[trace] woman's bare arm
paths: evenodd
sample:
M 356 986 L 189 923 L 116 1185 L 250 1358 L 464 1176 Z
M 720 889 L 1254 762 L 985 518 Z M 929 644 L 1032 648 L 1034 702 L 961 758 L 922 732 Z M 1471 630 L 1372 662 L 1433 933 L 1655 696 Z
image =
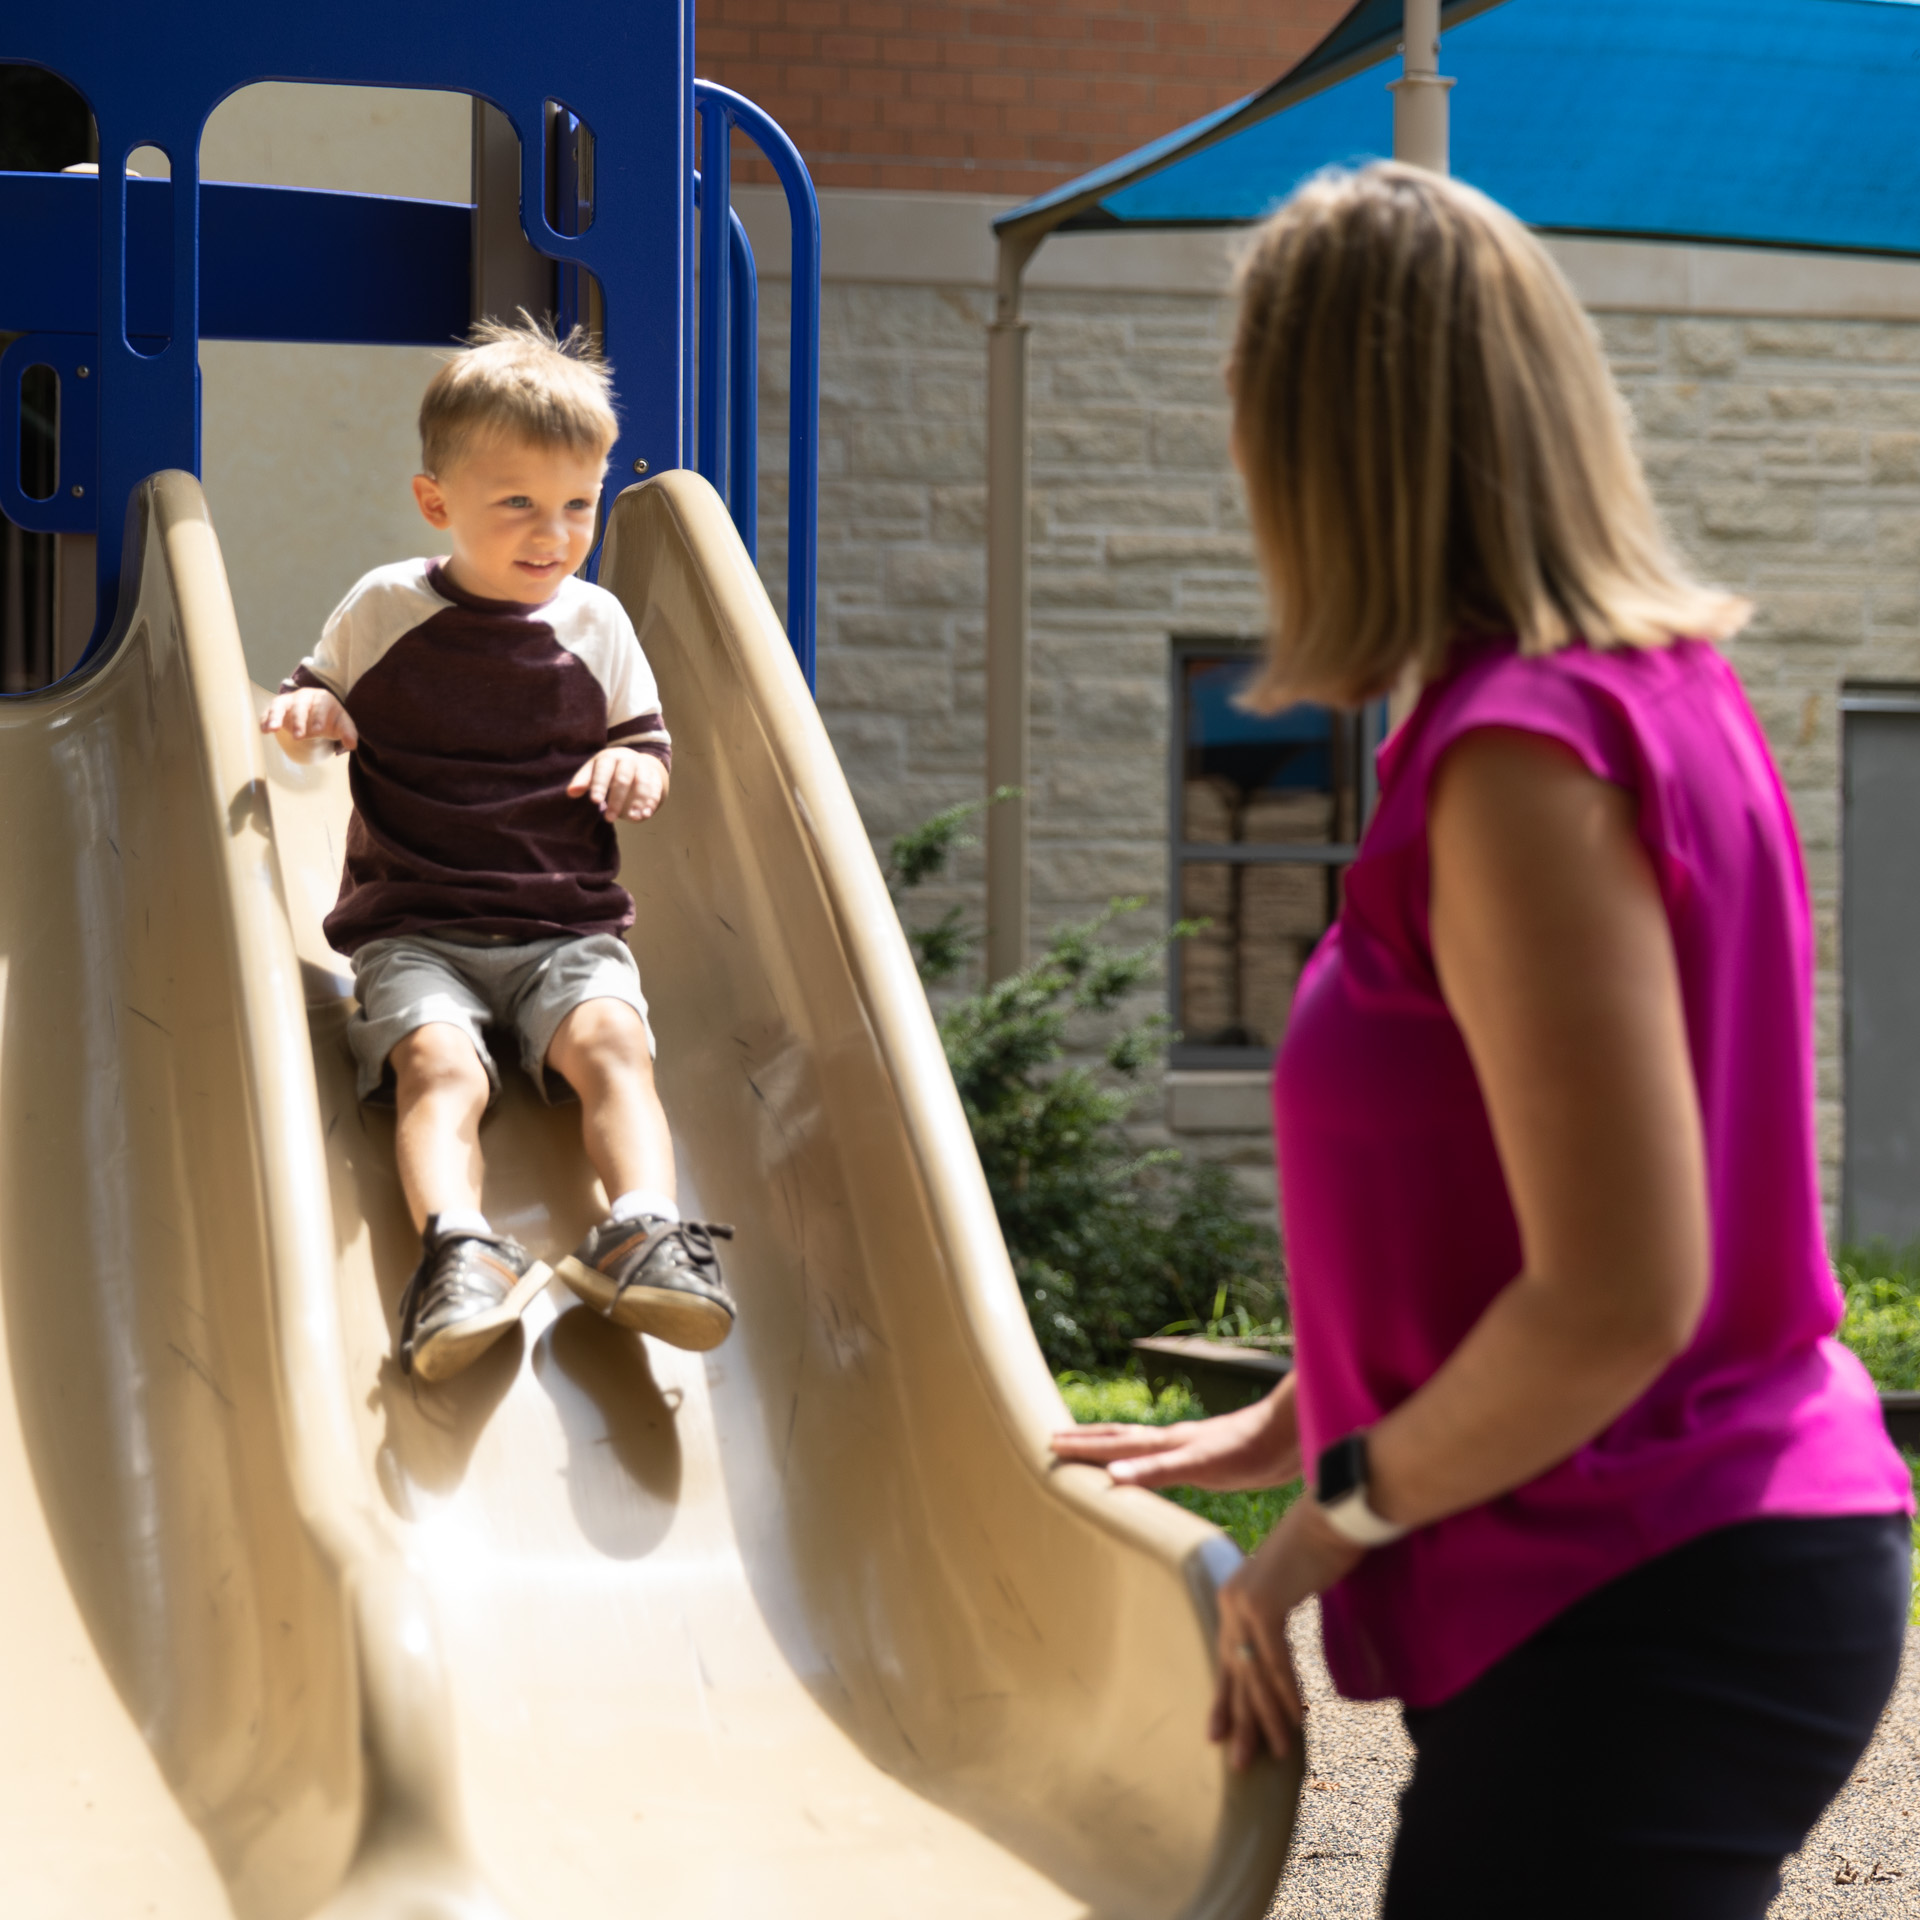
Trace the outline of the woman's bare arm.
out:
M 1160 1427 L 1114 1423 L 1071 1428 L 1052 1435 L 1052 1451 L 1062 1460 L 1106 1465 L 1116 1482 L 1150 1488 L 1182 1484 L 1222 1491 L 1263 1488 L 1291 1482 L 1300 1472 L 1295 1380 L 1290 1374 L 1259 1402 L 1223 1416 Z
M 1372 1430 L 1372 1502 L 1385 1517 L 1414 1526 L 1471 1507 L 1538 1476 L 1605 1429 L 1688 1344 L 1707 1299 L 1710 1263 L 1703 1139 L 1670 931 L 1629 795 L 1593 777 L 1564 750 L 1525 733 L 1493 729 L 1467 735 L 1441 763 L 1429 805 L 1432 941 L 1441 987 L 1474 1061 L 1519 1226 L 1524 1266 L 1435 1376 Z

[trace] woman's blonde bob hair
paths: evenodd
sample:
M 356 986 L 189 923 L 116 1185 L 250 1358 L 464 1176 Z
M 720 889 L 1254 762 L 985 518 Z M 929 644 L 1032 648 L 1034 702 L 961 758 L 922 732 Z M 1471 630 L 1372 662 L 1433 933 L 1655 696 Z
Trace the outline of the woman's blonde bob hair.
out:
M 1522 653 L 1545 654 L 1569 644 L 1659 646 L 1680 635 L 1725 639 L 1750 616 L 1744 600 L 1693 582 L 1665 540 L 1630 438 L 1629 419 L 1590 322 L 1546 251 L 1514 217 L 1472 188 L 1420 169 L 1387 162 L 1312 177 L 1262 226 L 1239 272 L 1239 315 L 1229 370 L 1235 444 L 1274 613 L 1266 669 L 1246 698 L 1263 711 L 1304 698 L 1348 705 L 1388 692 L 1409 668 L 1422 683 L 1442 673 L 1456 639 L 1475 634 L 1516 636 Z

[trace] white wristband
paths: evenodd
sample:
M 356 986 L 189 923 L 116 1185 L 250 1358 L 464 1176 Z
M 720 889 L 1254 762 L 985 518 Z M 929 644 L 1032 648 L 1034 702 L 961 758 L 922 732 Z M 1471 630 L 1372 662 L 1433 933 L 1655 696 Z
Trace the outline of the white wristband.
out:
M 1319 1503 L 1319 1511 L 1335 1531 L 1354 1544 L 1366 1548 L 1374 1548 L 1390 1544 L 1404 1537 L 1412 1529 L 1388 1520 L 1377 1514 L 1368 1503 L 1365 1489 L 1361 1487 L 1353 1490 L 1331 1504 Z

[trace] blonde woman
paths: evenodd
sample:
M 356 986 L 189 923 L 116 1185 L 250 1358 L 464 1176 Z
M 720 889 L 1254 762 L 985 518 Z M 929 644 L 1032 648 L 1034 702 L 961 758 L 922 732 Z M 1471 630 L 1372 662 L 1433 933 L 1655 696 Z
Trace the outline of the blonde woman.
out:
M 1244 270 L 1231 376 L 1235 441 L 1275 616 L 1257 704 L 1358 703 L 1411 684 L 1419 702 L 1380 756 L 1380 797 L 1332 929 L 1301 981 L 1275 1075 L 1276 1130 L 1298 1348 L 1298 1373 L 1256 1409 L 1178 1429 L 1079 1429 L 1055 1448 L 1139 1485 L 1315 1483 L 1223 1593 L 1215 1732 L 1239 1767 L 1300 1737 L 1286 1617 L 1317 1592 L 1332 1675 L 1349 1697 L 1398 1697 L 1418 1755 L 1388 1878 L 1387 1920 L 1458 1913 L 1759 1920 L 1793 1851 L 1863 1750 L 1894 1680 L 1907 1613 L 1909 1483 L 1862 1368 L 1833 1338 L 1841 1306 L 1825 1255 L 1812 1126 L 1811 921 L 1794 827 L 1762 734 L 1716 643 L 1737 631 L 1746 606 L 1690 580 L 1663 540 L 1595 334 L 1546 253 L 1513 218 L 1464 185 L 1385 163 L 1313 179 L 1263 229 Z

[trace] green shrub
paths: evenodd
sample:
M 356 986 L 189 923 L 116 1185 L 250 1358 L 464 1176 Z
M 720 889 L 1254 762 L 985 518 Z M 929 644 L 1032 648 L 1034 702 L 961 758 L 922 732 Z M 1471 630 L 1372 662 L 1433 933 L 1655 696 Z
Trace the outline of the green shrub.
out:
M 1073 1419 L 1080 1424 L 1115 1422 L 1161 1426 L 1205 1417 L 1203 1407 L 1184 1382 L 1169 1383 L 1156 1397 L 1148 1381 L 1137 1371 L 1097 1373 L 1069 1369 L 1055 1376 Z
M 1136 1372 L 1095 1374 L 1074 1370 L 1056 1376 L 1074 1420 L 1083 1424 L 1113 1421 L 1163 1426 L 1203 1416 L 1201 1405 L 1184 1385 L 1171 1383 L 1155 1398 L 1147 1381 Z M 1165 1488 L 1163 1496 L 1213 1523 L 1229 1534 L 1244 1553 L 1253 1553 L 1302 1490 L 1300 1481 L 1279 1488 L 1223 1493 L 1188 1487 Z
M 1842 1249 L 1836 1270 L 1847 1301 L 1839 1338 L 1859 1356 L 1878 1387 L 1884 1390 L 1920 1390 L 1920 1243 L 1897 1252 L 1882 1244 Z
M 1298 1480 L 1280 1488 L 1236 1492 L 1218 1492 L 1188 1487 L 1166 1489 L 1166 1497 L 1225 1531 L 1246 1555 L 1254 1552 L 1304 1489 Z
M 1091 920 L 1055 929 L 1040 957 L 1021 973 L 950 1000 L 939 1018 L 942 1038 L 1036 1336 L 1055 1369 L 1118 1365 L 1128 1359 L 1130 1339 L 1175 1325 L 1271 1326 L 1279 1317 L 1281 1281 L 1275 1236 L 1248 1220 L 1227 1170 L 1187 1162 L 1175 1150 L 1138 1151 L 1125 1132 L 1143 1073 L 1165 1049 L 1166 1022 L 1157 1016 L 1124 1023 L 1124 1002 L 1159 971 L 1166 941 L 1125 948 L 1104 937 L 1114 920 L 1141 904 L 1128 899 Z M 977 806 L 950 808 L 892 844 L 890 884 L 897 899 L 944 872 Z M 975 943 L 953 907 L 936 924 L 907 929 L 923 979 L 932 986 L 958 974 Z M 1109 1028 L 1098 1067 L 1068 1061 L 1069 1043 Z

